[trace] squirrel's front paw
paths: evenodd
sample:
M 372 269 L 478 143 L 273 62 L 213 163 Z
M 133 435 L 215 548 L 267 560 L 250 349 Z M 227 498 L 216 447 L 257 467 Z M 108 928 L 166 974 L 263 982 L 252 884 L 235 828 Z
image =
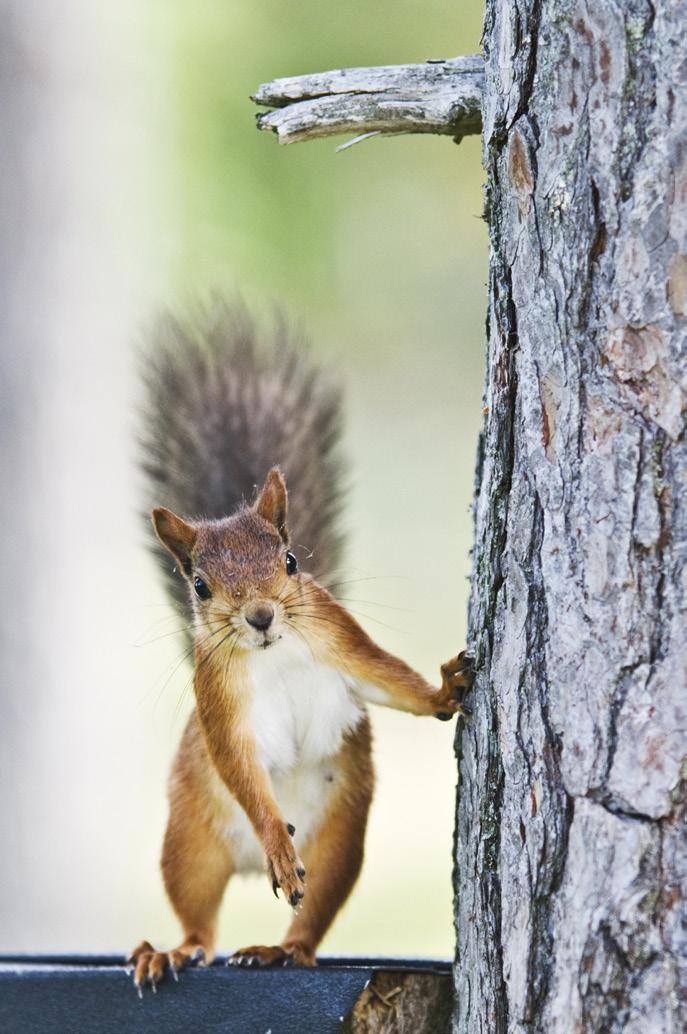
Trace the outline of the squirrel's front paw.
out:
M 296 829 L 291 825 L 279 823 L 272 830 L 265 845 L 268 875 L 272 885 L 273 892 L 277 897 L 279 888 L 292 907 L 296 908 L 304 897 L 305 889 L 305 870 L 295 850 L 292 839 Z
M 471 690 L 474 679 L 474 659 L 464 651 L 456 657 L 441 666 L 442 686 L 436 697 L 436 705 L 435 717 L 443 721 L 450 720 L 454 714 L 459 714 L 465 717 L 470 717 L 471 713 L 469 709 L 463 705 L 464 696 Z

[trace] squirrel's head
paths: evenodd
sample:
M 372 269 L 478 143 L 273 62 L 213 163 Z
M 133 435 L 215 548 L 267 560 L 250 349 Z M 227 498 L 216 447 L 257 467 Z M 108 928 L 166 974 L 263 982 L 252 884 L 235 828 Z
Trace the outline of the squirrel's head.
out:
M 280 470 L 275 467 L 269 473 L 253 505 L 244 507 L 232 516 L 217 520 L 185 520 L 162 506 L 153 510 L 152 521 L 157 536 L 174 558 L 188 585 L 196 620 L 196 642 L 206 656 L 222 644 L 243 649 L 266 648 L 281 638 L 288 626 L 289 606 L 298 594 L 301 580 L 296 557 L 289 548 L 287 488 Z

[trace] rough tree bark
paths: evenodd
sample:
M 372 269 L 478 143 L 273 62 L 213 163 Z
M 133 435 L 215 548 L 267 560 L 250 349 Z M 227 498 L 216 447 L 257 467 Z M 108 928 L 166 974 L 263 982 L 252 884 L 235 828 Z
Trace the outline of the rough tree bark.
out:
M 457 815 L 455 888 L 457 944 L 455 1030 L 462 1032 L 628 1032 L 664 1034 L 685 1030 L 687 850 L 685 807 L 687 692 L 687 480 L 685 317 L 687 310 L 687 7 L 683 1 L 487 0 L 485 32 L 484 154 L 491 244 L 485 429 L 479 458 L 471 627 L 479 673 L 471 721 L 459 730 L 460 787 Z

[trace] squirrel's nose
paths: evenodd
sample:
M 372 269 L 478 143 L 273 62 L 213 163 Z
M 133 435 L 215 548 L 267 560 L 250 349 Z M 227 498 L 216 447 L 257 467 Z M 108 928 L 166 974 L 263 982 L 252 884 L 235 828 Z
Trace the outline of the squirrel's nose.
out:
M 274 616 L 274 608 L 269 602 L 251 603 L 244 611 L 246 620 L 251 626 L 260 631 L 266 631 L 272 623 Z

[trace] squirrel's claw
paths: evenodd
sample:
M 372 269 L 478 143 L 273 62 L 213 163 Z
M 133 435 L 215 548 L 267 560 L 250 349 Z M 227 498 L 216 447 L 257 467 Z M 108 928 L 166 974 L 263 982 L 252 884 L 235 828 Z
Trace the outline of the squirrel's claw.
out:
M 276 835 L 266 847 L 266 857 L 267 871 L 274 895 L 278 898 L 278 891 L 281 890 L 285 899 L 294 907 L 303 899 L 305 891 L 305 869 L 296 852 L 292 839 L 295 829 L 291 824 L 276 827 Z

